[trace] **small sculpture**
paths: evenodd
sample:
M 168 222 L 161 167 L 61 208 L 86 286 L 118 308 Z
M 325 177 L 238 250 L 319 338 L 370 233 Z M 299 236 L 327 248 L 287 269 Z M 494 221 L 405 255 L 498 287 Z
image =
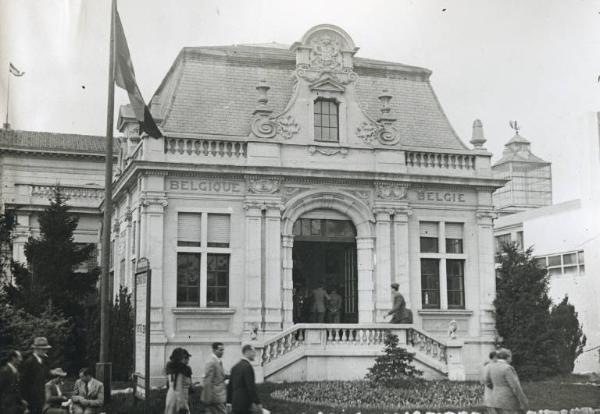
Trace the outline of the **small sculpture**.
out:
M 455 339 L 457 338 L 457 334 L 456 333 L 458 328 L 456 320 L 453 320 L 449 322 L 448 334 L 450 338 L 451 339 Z
M 254 323 L 250 332 L 250 340 L 253 341 L 257 340 L 258 332 L 258 326 L 255 324 Z

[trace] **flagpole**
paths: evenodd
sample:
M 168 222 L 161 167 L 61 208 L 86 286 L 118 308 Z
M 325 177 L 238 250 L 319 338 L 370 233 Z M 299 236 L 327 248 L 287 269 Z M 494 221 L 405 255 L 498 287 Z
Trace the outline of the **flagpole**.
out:
M 116 0 L 111 0 L 111 18 L 110 35 L 108 81 L 107 119 L 106 128 L 105 182 L 105 190 L 101 246 L 102 251 L 101 264 L 101 291 L 100 295 L 101 313 L 100 346 L 99 361 L 96 368 L 96 376 L 104 383 L 105 405 L 110 408 L 111 384 L 111 374 L 112 368 L 109 356 L 109 342 L 110 334 L 109 330 L 110 300 L 112 294 L 109 290 L 110 241 L 111 229 L 112 197 L 113 155 L 114 104 L 115 72 L 114 68 L 115 52 L 115 26 Z
M 10 81 L 11 77 L 10 74 L 10 66 L 9 69 L 7 76 L 7 92 L 6 111 L 6 117 L 4 125 L 4 129 L 8 130 L 10 128 L 9 121 L 9 106 L 10 86 Z

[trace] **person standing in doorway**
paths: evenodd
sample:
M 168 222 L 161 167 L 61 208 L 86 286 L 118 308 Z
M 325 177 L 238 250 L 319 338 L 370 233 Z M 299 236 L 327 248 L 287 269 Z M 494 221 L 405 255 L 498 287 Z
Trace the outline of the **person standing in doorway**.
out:
M 327 301 L 327 322 L 332 323 L 340 323 L 341 312 L 343 300 L 341 295 L 338 293 L 336 288 L 334 286 L 329 294 L 329 298 Z
M 21 381 L 21 391 L 23 398 L 27 401 L 30 414 L 42 414 L 45 398 L 45 384 L 48 377 L 48 369 L 46 364 L 47 352 L 51 347 L 45 337 L 36 337 L 32 346 L 33 351 L 32 355 L 23 362 L 22 376 Z
M 252 364 L 256 356 L 256 352 L 252 345 L 247 344 L 242 347 L 243 358 L 231 369 L 230 380 L 227 389 L 227 400 L 233 414 L 253 414 L 262 412 L 262 406 L 257 393 L 256 387 L 254 370 Z
M 205 406 L 205 412 L 208 414 L 226 414 L 226 409 L 225 405 L 226 401 L 226 395 L 225 382 L 226 376 L 223 368 L 222 359 L 224 352 L 224 344 L 220 342 L 216 342 L 212 344 L 212 354 L 208 359 L 205 369 L 201 399 Z
M 311 319 L 312 322 L 317 323 L 324 323 L 325 319 L 326 305 L 326 301 L 329 300 L 329 296 L 325 290 L 323 285 L 319 285 L 317 288 L 312 291 Z
M 512 355 L 510 350 L 506 349 L 499 349 L 496 354 L 497 358 L 497 362 L 492 364 L 486 374 L 486 385 L 492 388 L 492 392 L 490 406 L 496 409 L 499 414 L 516 414 L 525 412 L 528 407 L 528 401 L 521 387 L 518 376 L 514 368 L 510 364 L 512 361 Z
M 22 361 L 22 354 L 18 351 L 14 350 L 9 353 L 9 358 L 7 364 L 0 369 L 0 412 L 4 414 L 20 414 L 24 413 L 28 403 L 22 399 L 19 385 L 20 375 L 18 369 Z

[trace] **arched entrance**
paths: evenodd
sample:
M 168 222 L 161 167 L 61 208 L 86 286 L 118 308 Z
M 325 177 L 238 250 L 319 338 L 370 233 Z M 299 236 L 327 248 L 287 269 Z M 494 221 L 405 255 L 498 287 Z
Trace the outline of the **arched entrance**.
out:
M 356 230 L 351 220 L 343 215 L 335 215 L 333 210 L 316 210 L 301 217 L 293 225 L 294 246 L 292 250 L 293 264 L 292 276 L 293 282 L 293 323 L 319 322 L 338 323 L 358 323 L 358 279 L 356 253 Z
M 307 257 L 318 250 L 321 258 L 319 262 L 326 282 L 328 272 L 330 275 L 329 280 L 335 282 L 348 277 L 348 285 L 344 279 L 343 289 L 349 288 L 343 296 L 354 299 L 349 300 L 348 314 L 344 320 L 348 322 L 372 322 L 374 318 L 373 293 L 373 253 L 374 243 L 373 224 L 375 220 L 369 208 L 364 202 L 350 194 L 342 192 L 311 190 L 302 193 L 292 198 L 285 204 L 282 223 L 282 250 L 284 327 L 290 327 L 294 321 L 294 298 L 293 292 L 294 282 L 294 252 L 297 260 L 305 262 Z M 321 240 L 317 239 L 316 234 L 305 238 L 302 226 L 307 226 L 307 232 L 312 233 L 312 219 L 316 219 L 314 234 L 319 227 Z M 296 270 L 297 283 L 301 277 L 306 278 L 306 284 L 315 282 L 315 278 L 304 276 L 307 272 L 306 268 Z M 338 241 L 334 242 L 335 237 L 327 236 L 336 233 L 335 226 L 338 226 Z M 320 216 L 327 211 L 333 212 L 336 217 Z M 327 256 L 332 257 L 328 265 Z M 297 242 L 299 247 L 294 251 Z M 328 224 L 331 231 L 327 231 Z

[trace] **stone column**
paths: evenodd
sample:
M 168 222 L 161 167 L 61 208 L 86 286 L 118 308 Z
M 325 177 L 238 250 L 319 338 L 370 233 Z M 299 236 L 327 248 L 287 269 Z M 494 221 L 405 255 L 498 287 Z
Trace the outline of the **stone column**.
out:
M 413 212 L 408 208 L 396 209 L 393 217 L 394 235 L 394 248 L 392 253 L 394 258 L 394 265 L 393 282 L 399 283 L 399 290 L 405 299 L 407 308 L 411 308 L 411 298 L 412 294 L 411 290 L 410 275 L 409 235 L 408 226 L 408 217 Z
M 375 208 L 374 211 L 376 219 L 375 229 L 376 237 L 376 262 L 375 267 L 376 273 L 375 296 L 375 322 L 385 322 L 385 316 L 391 308 L 391 302 L 390 289 L 392 269 L 391 264 L 391 214 L 393 210 Z
M 276 202 L 275 204 L 268 204 L 265 216 L 265 261 L 265 303 L 264 328 L 266 332 L 279 332 L 282 328 L 282 294 L 281 237 L 281 206 Z
M 164 277 L 163 273 L 164 269 L 163 262 L 164 236 L 164 221 L 165 209 L 168 204 L 166 196 L 164 192 L 152 191 L 146 191 L 142 193 L 141 200 L 142 211 L 141 215 L 142 225 L 144 230 L 143 237 L 143 250 L 142 257 L 146 257 L 149 261 L 152 272 L 151 313 L 151 333 L 164 334 L 163 319 L 163 303 Z M 118 269 L 118 263 L 114 263 L 115 269 Z M 176 283 L 175 277 L 171 282 Z
M 358 299 L 359 323 L 369 323 L 374 321 L 373 285 L 373 263 L 374 241 L 373 237 L 357 237 L 357 250 L 358 284 Z
M 15 219 L 16 219 L 16 223 L 14 231 L 13 248 L 13 260 L 17 261 L 23 264 L 26 264 L 26 259 L 24 251 L 24 247 L 27 242 L 30 235 L 31 235 L 30 218 L 30 213 L 17 213 Z
M 283 329 L 287 329 L 293 325 L 293 247 L 293 235 L 282 235 L 282 264 L 283 272 L 282 276 L 283 294 Z
M 493 226 L 493 220 L 496 214 L 491 210 L 483 210 L 481 209 L 477 211 L 478 246 L 478 259 L 480 290 L 479 294 L 480 302 L 480 318 L 479 335 L 487 339 L 493 339 L 496 334 L 494 317 L 493 315 L 494 309 L 493 302 L 496 294 L 495 273 Z
M 245 244 L 246 248 L 245 289 L 244 330 L 249 332 L 256 328 L 261 329 L 262 311 L 262 295 L 261 252 L 262 242 L 261 238 L 262 232 L 261 230 L 262 214 L 260 205 L 255 203 L 247 202 L 244 207 L 246 211 L 246 233 Z

